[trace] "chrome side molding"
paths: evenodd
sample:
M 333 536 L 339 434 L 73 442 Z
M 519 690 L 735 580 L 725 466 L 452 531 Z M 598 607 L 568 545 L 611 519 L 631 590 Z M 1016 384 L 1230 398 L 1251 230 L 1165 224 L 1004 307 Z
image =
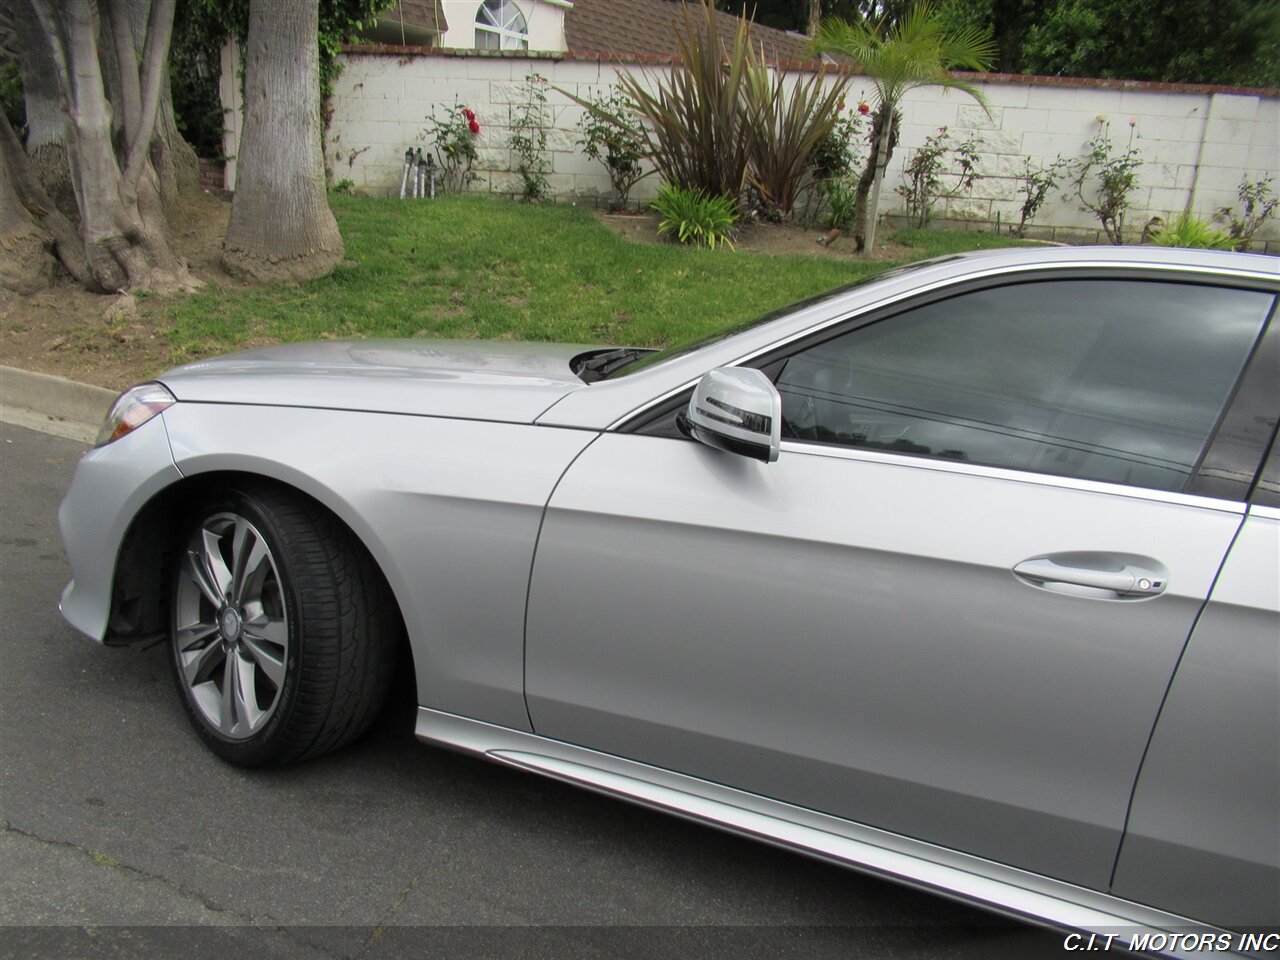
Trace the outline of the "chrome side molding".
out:
M 1190 958 L 1199 955 L 1194 946 L 1209 938 L 1218 944 L 1237 943 L 1241 936 L 1099 892 L 743 791 L 521 731 L 420 707 L 415 732 L 419 739 L 718 828 L 993 911 L 1023 921 L 1096 938 L 1099 945 L 1109 937 L 1117 949 L 1137 943 L 1150 955 Z

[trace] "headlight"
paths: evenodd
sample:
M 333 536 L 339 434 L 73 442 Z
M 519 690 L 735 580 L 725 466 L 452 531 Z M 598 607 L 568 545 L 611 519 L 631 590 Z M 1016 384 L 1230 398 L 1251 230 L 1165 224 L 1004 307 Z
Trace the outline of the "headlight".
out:
M 127 390 L 117 398 L 107 415 L 94 446 L 102 446 L 119 439 L 136 429 L 177 401 L 163 385 L 157 383 L 145 383 Z

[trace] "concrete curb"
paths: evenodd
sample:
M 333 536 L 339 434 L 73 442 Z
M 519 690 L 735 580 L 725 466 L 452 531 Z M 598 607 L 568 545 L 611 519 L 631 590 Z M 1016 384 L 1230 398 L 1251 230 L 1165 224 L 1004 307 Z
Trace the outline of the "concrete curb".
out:
M 47 433 L 91 439 L 95 436 L 111 404 L 117 395 L 114 391 L 53 376 L 0 365 L 0 411 L 6 420 L 39 429 L 42 422 L 48 425 Z

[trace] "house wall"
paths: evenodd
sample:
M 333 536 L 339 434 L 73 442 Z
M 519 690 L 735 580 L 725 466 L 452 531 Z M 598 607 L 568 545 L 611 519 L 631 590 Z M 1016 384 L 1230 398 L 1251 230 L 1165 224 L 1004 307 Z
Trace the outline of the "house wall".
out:
M 534 51 L 562 51 L 566 49 L 564 23 L 565 0 L 513 0 L 525 18 L 529 33 L 529 48 Z M 475 47 L 475 24 L 477 12 L 482 0 L 441 0 L 441 5 L 448 28 L 440 40 L 443 47 L 468 49 Z
M 945 202 L 934 218 L 984 226 L 1017 222 L 1023 157 L 1042 164 L 1079 154 L 1105 121 L 1118 148 L 1132 140 L 1144 159 L 1126 226 L 1136 237 L 1151 216 L 1178 215 L 1189 203 L 1194 214 L 1207 219 L 1220 207 L 1235 204 L 1240 177 L 1280 176 L 1280 92 L 1117 82 L 995 76 L 977 82 L 990 104 L 990 115 L 965 94 L 933 88 L 913 91 L 904 102 L 902 136 L 887 175 L 881 208 L 889 213 L 905 212 L 896 190 L 911 152 L 941 125 L 955 134 L 977 133 L 982 137 L 980 179 L 970 196 Z M 482 126 L 476 191 L 513 195 L 521 189 L 506 144 L 513 105 L 520 101 L 519 85 L 526 74 L 537 71 L 554 86 L 586 97 L 615 84 L 618 71 L 633 71 L 650 82 L 669 68 L 661 63 L 624 63 L 571 55 L 518 55 L 391 48 L 349 50 L 336 85 L 327 151 L 334 178 L 352 180 L 357 191 L 378 196 L 398 195 L 406 147 L 429 149 L 425 120 L 430 111 L 457 103 L 474 109 Z M 554 89 L 550 92 L 549 181 L 557 199 L 593 203 L 607 200 L 610 184 L 603 166 L 586 158 L 578 147 L 576 124 L 584 111 Z M 1103 239 L 1093 216 L 1055 190 L 1028 235 L 1080 241 Z M 846 94 L 850 110 L 863 98 L 873 100 L 871 83 L 855 75 Z M 1256 245 L 1280 252 L 1280 224 L 1271 221 Z M 633 197 L 642 201 L 657 191 L 656 177 L 648 177 L 636 186 Z

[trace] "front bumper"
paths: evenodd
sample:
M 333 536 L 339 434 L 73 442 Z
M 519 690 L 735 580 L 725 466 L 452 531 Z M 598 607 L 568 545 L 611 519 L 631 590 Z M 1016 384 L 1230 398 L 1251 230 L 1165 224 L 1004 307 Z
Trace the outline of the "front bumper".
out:
M 111 610 L 112 590 L 118 553 L 133 519 L 153 496 L 183 477 L 174 462 L 162 414 L 115 442 L 90 451 L 78 463 L 71 486 L 58 511 L 60 532 L 73 577 L 62 592 L 58 608 L 68 623 L 97 642 L 104 641 Z

